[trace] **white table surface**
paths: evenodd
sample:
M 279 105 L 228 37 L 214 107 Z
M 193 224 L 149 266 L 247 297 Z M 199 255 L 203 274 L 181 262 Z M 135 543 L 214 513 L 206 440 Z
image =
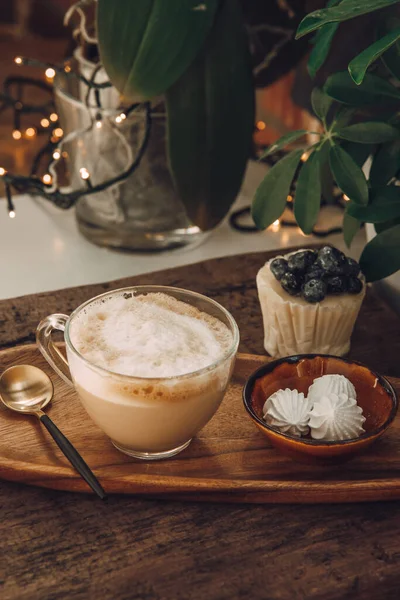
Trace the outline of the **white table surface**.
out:
M 298 228 L 282 228 L 277 232 L 269 230 L 255 233 L 240 233 L 232 229 L 226 219 L 203 244 L 193 249 L 178 249 L 151 254 L 139 253 L 126 254 L 98 247 L 85 240 L 77 229 L 73 210 L 63 211 L 42 200 L 18 195 L 15 199 L 16 217 L 9 219 L 5 201 L 0 201 L 0 237 L 1 243 L 0 266 L 0 299 L 87 284 L 92 284 L 193 263 L 216 257 L 302 245 L 307 246 L 321 242 L 321 239 L 310 236 L 305 237 Z M 249 169 L 243 188 L 234 208 L 249 204 L 253 192 L 264 171 L 256 165 Z M 364 232 L 360 231 L 350 252 L 345 249 L 342 235 L 331 236 L 323 240 L 336 245 L 357 259 L 365 242 Z M 340 223 L 341 215 L 336 209 L 324 209 L 320 222 L 331 227 Z

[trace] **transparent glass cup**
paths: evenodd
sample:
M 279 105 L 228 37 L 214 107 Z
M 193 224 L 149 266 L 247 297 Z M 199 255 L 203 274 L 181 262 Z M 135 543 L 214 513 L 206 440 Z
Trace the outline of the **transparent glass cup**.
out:
M 159 459 L 173 456 L 187 447 L 193 438 L 215 414 L 223 398 L 232 373 L 239 341 L 239 331 L 235 321 L 228 311 L 216 302 L 202 295 L 182 289 L 162 286 L 136 286 L 108 292 L 89 300 L 77 308 L 71 315 L 53 314 L 42 320 L 38 326 L 36 338 L 39 350 L 58 375 L 68 384 L 74 387 L 86 411 L 99 428 L 106 434 L 117 449 L 133 457 L 143 459 Z M 117 295 L 133 294 L 134 296 L 162 292 L 188 304 L 218 319 L 226 325 L 232 334 L 232 343 L 215 362 L 199 370 L 179 376 L 153 378 L 121 375 L 93 364 L 77 351 L 70 338 L 71 325 L 83 311 L 89 312 L 91 306 L 107 300 Z M 64 331 L 67 360 L 52 338 L 54 331 Z

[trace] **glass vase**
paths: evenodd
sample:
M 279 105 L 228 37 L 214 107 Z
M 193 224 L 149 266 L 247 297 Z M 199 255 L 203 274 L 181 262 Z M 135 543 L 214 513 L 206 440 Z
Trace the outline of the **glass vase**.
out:
M 123 181 L 101 191 L 83 196 L 76 204 L 76 217 L 79 229 L 86 238 L 97 245 L 126 250 L 154 251 L 200 243 L 209 235 L 191 222 L 174 188 L 167 162 L 166 147 L 166 118 L 161 105 L 159 111 L 152 110 L 152 122 L 148 144 L 138 168 Z M 135 158 L 145 136 L 146 120 L 144 108 L 133 111 L 127 117 L 117 106 L 117 91 L 112 87 L 100 91 L 101 107 L 97 107 L 91 91 L 91 97 L 87 97 L 87 86 L 74 78 L 58 76 L 55 82 L 55 98 L 61 126 L 64 132 L 63 155 L 66 159 L 71 189 L 89 189 L 117 176 L 128 168 Z M 84 64 L 86 78 L 91 75 L 89 67 Z M 96 81 L 103 81 L 100 72 Z M 89 178 L 83 180 L 82 173 Z

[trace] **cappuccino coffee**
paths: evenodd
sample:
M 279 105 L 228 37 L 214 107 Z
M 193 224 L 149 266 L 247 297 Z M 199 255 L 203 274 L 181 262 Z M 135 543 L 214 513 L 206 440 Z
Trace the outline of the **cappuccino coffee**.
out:
M 164 293 L 150 293 L 146 295 L 136 296 L 130 294 L 110 297 L 86 308 L 72 323 L 70 333 L 71 341 L 80 354 L 93 364 L 117 374 L 148 378 L 174 377 L 201 370 L 221 358 L 229 349 L 232 343 L 232 334 L 226 325 L 214 317 L 200 311 L 196 308 Z
M 70 370 L 78 394 L 89 415 L 110 438 L 117 448 L 138 458 L 155 458 L 173 455 L 188 445 L 191 439 L 212 417 L 222 400 L 232 372 L 238 341 L 237 326 L 223 308 L 207 298 L 179 289 L 173 294 L 154 292 L 136 294 L 128 290 L 120 290 L 101 296 L 86 304 L 73 315 L 69 323 L 67 353 Z M 195 304 L 206 307 L 212 314 L 199 310 Z M 217 318 L 213 314 L 221 315 L 221 320 Z

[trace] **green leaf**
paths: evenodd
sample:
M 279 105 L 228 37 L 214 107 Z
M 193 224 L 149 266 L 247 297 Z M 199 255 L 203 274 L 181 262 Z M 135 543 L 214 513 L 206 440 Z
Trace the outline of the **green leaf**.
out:
M 275 142 L 261 155 L 260 160 L 274 153 L 288 145 L 299 139 L 309 132 L 306 130 L 299 130 L 291 132 L 286 134 L 280 138 Z
M 334 131 L 348 125 L 355 113 L 355 109 L 341 105 L 337 111 L 332 122 L 332 127 Z
M 330 107 L 332 103 L 332 98 L 331 98 L 321 90 L 318 88 L 313 88 L 311 96 L 311 103 L 315 114 L 324 122 Z
M 349 214 L 360 221 L 364 222 L 375 223 L 383 222 L 400 217 L 400 187 L 394 186 L 382 186 L 382 187 L 372 191 L 370 203 L 366 206 L 361 206 L 354 203 L 349 203 L 348 210 Z
M 325 200 L 329 203 L 333 203 L 333 179 L 332 174 L 330 169 L 329 160 L 330 144 L 329 140 L 325 140 L 321 146 L 319 150 L 320 173 L 321 189 L 322 195 Z
M 339 6 L 317 10 L 307 15 L 301 22 L 297 30 L 296 39 L 297 39 L 311 32 L 328 23 L 337 22 L 342 22 L 377 10 L 398 3 L 398 0 L 346 0 L 346 2 L 342 2 Z
M 230 0 L 223 3 L 201 53 L 179 80 L 166 92 L 168 127 L 168 151 L 170 168 L 177 191 L 193 223 L 206 230 L 216 226 L 224 217 L 238 194 L 251 150 L 254 125 L 254 90 L 247 38 L 245 34 L 239 0 Z
M 357 165 L 362 168 L 369 157 L 373 151 L 374 145 L 370 144 L 361 144 L 353 142 L 344 142 L 341 146 L 352 158 Z
M 335 100 L 344 104 L 352 106 L 363 106 L 371 104 L 379 104 L 383 101 L 400 100 L 400 90 L 395 87 L 387 81 L 373 74 L 367 73 L 361 85 L 355 84 L 347 71 L 342 71 L 329 76 L 324 86 L 324 91 Z
M 395 226 L 380 233 L 369 242 L 365 247 L 360 259 L 360 266 L 368 282 L 377 281 L 392 274 L 400 269 L 400 224 Z
M 165 92 L 186 70 L 198 54 L 213 24 L 219 0 L 207 0 L 201 3 L 197 0 L 140 0 L 140 2 L 107 0 L 97 0 L 97 29 L 101 61 L 112 82 L 126 99 L 131 99 L 155 97 Z
M 369 180 L 372 186 L 375 187 L 387 184 L 397 173 L 400 167 L 400 138 L 382 145 L 374 156 L 369 176 Z
M 330 23 L 321 27 L 321 28 L 318 32 L 313 48 L 310 53 L 307 66 L 311 79 L 315 78 L 317 72 L 324 63 L 328 55 L 334 37 L 338 29 L 339 25 L 335 23 Z
M 400 135 L 399 130 L 392 126 L 382 122 L 371 122 L 358 123 L 345 127 L 335 131 L 336 135 L 341 138 L 346 140 L 363 144 L 376 144 L 391 141 L 395 139 L 399 139 Z
M 308 158 L 301 167 L 297 183 L 294 204 L 294 214 L 297 222 L 302 231 L 307 235 L 311 233 L 317 221 L 321 200 L 320 162 L 319 150 L 315 150 Z
M 367 48 L 353 59 L 348 66 L 349 73 L 356 84 L 360 84 L 363 80 L 369 66 L 375 61 L 397 41 L 400 37 L 400 28 L 397 28 L 380 39 Z
M 400 79 L 400 44 L 397 40 L 382 56 L 382 61 L 391 74 L 398 79 Z M 390 17 L 386 16 L 378 21 L 377 30 L 377 37 L 381 37 L 390 32 L 400 27 L 400 20 L 392 15 Z
M 361 224 L 360 222 L 349 214 L 347 209 L 344 214 L 343 221 L 343 234 L 345 243 L 349 249 L 355 236 L 358 232 L 360 228 Z
M 303 150 L 295 150 L 276 163 L 267 173 L 257 190 L 252 205 L 252 216 L 256 226 L 260 229 L 265 229 L 281 216 L 285 208 L 291 184 L 303 152 Z
M 383 222 L 374 224 L 374 227 L 376 231 L 376 233 L 381 233 L 381 232 L 394 226 L 400 224 L 400 218 L 396 219 L 392 219 L 388 221 Z
M 333 176 L 341 190 L 352 200 L 357 203 L 365 205 L 368 203 L 368 188 L 366 179 L 362 170 L 345 150 L 338 145 L 334 145 L 330 151 L 330 165 Z

